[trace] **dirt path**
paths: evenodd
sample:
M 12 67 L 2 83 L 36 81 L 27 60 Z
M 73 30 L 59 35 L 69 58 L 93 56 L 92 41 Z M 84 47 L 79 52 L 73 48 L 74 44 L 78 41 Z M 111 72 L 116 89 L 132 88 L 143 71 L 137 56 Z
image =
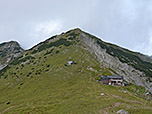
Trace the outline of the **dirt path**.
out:
M 112 95 L 112 97 L 120 99 L 126 101 L 134 103 L 142 104 L 142 105 L 146 105 L 146 103 L 143 104 L 143 102 L 138 101 L 134 100 L 131 100 L 120 97 L 121 96 Z
M 11 106 L 5 109 L 1 112 L 0 113 L 1 114 L 2 114 L 15 107 L 17 106 Z
M 109 106 L 104 108 L 105 109 L 102 109 L 98 112 L 101 114 L 110 114 L 106 111 L 111 108 L 117 107 L 122 103 L 116 103 L 114 104 Z
M 114 98 L 116 98 L 126 101 L 131 102 L 135 104 L 141 104 L 141 108 L 144 109 L 148 109 L 152 110 L 152 107 L 148 106 L 146 106 L 147 104 L 139 101 L 126 99 L 119 96 L 114 95 L 110 95 Z M 110 114 L 108 113 L 108 109 L 109 109 L 120 106 L 122 104 L 124 103 L 122 103 L 118 102 L 114 104 L 106 107 L 100 110 L 99 111 L 100 114 Z

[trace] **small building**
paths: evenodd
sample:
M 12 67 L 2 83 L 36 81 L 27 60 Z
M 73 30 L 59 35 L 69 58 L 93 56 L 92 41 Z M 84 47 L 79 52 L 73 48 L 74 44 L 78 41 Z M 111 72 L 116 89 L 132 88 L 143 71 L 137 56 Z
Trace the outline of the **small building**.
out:
M 101 79 L 99 80 L 102 84 L 109 85 L 121 85 L 126 86 L 126 85 L 123 80 L 123 76 L 101 76 Z
M 74 61 L 68 61 L 67 64 L 70 65 L 74 64 Z

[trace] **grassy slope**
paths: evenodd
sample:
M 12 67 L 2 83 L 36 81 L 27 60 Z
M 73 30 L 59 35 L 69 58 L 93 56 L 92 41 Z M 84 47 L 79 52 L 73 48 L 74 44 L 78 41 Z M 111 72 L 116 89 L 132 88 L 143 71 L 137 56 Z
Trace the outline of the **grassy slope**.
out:
M 136 90 L 140 95 L 144 92 L 142 88 L 138 88 L 133 85 L 126 87 L 115 87 L 102 85 L 98 83 L 95 79 L 102 74 L 109 74 L 113 72 L 106 68 L 102 68 L 98 63 L 87 51 L 77 46 L 71 45 L 67 47 L 63 46 L 57 47 L 52 47 L 38 53 L 34 54 L 35 59 L 28 60 L 24 62 L 24 65 L 18 64 L 13 66 L 8 70 L 3 75 L 0 80 L 0 112 L 8 114 L 28 114 L 26 113 L 35 114 L 40 114 L 44 113 L 48 114 L 57 114 L 55 113 L 64 114 L 88 114 L 88 113 L 92 114 L 108 112 L 114 113 L 122 108 L 126 110 L 131 113 L 148 114 L 152 113 L 152 104 L 149 102 L 135 95 Z M 64 65 L 70 60 L 76 61 L 76 64 L 69 66 Z M 92 66 L 98 72 L 89 71 L 88 67 Z M 32 50 L 25 55 L 30 57 L 32 54 Z M 51 53 L 46 55 L 46 53 L 53 49 L 54 49 Z M 102 93 L 106 94 L 103 96 L 99 95 Z M 128 93 L 124 93 L 125 90 Z
M 76 114 L 81 113 L 97 113 L 101 112 L 102 113 L 106 111 L 112 112 L 116 112 L 118 110 L 122 108 L 130 112 L 135 113 L 150 113 L 152 110 L 152 104 L 136 96 L 129 92 L 125 94 L 123 90 L 127 88 L 120 87 L 116 87 L 101 85 L 91 77 L 95 74 L 88 70 L 87 69 L 88 66 L 92 66 L 96 69 L 99 69 L 99 65 L 97 61 L 96 62 L 87 51 L 77 47 L 78 48 L 70 46 L 67 51 L 64 46 L 61 48 L 59 53 L 55 54 L 56 49 L 49 56 L 48 54 L 44 60 L 43 54 L 46 52 L 42 52 L 40 56 L 35 55 L 35 59 L 31 62 L 26 64 L 23 68 L 19 65 L 17 65 L 9 70 L 5 75 L 9 75 L 15 72 L 18 78 L 14 75 L 9 76 L 5 79 L 0 79 L 0 92 L 1 90 L 0 99 L 0 110 L 11 114 L 21 113 L 25 114 L 29 112 L 33 114 L 38 113 L 61 113 L 65 114 L 70 113 Z M 69 60 L 74 60 L 77 64 L 70 66 L 63 65 Z M 41 74 L 34 74 L 41 69 Z M 100 93 L 105 93 L 105 95 L 101 97 Z M 101 74 L 98 71 L 96 74 L 97 75 Z M 29 72 L 33 73 L 28 76 Z M 5 104 L 9 102 L 11 104 Z M 131 87 L 128 88 L 130 90 Z

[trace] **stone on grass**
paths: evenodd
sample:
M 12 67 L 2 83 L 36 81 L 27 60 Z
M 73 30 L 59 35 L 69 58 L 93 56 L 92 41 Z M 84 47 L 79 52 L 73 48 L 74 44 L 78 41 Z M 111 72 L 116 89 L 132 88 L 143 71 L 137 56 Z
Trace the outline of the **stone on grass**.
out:
M 123 109 L 120 110 L 115 113 L 120 114 L 128 114 L 128 112 Z

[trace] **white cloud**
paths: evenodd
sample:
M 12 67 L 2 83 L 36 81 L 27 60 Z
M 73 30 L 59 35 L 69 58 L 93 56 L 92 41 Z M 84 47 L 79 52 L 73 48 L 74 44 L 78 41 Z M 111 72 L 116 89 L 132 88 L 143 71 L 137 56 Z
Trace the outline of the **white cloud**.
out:
M 136 44 L 133 50 L 135 51 L 139 51 L 142 52 L 147 55 L 152 55 L 152 28 L 149 32 L 149 39 L 148 40 L 144 40 L 146 41 L 141 43 L 137 45 Z
M 60 33 L 63 28 L 62 27 L 63 24 L 61 20 L 52 20 L 48 21 L 38 22 L 33 22 L 29 24 L 30 26 L 29 31 L 31 32 L 27 34 L 23 40 L 25 42 L 23 43 L 27 45 L 23 46 L 25 49 L 29 49 L 30 48 L 34 45 L 38 44 L 39 42 L 43 41 L 52 36 Z M 26 40 L 24 39 L 27 38 Z
M 152 55 L 152 29 L 149 34 L 150 38 L 149 37 L 149 42 L 147 48 L 147 53 L 150 55 Z
M 71 28 L 78 27 L 82 28 L 84 30 L 103 38 L 103 40 L 108 41 L 133 50 L 139 51 L 146 54 L 152 54 L 152 44 L 150 39 L 152 35 L 149 35 L 149 31 L 152 27 L 152 0 L 82 0 L 78 0 L 74 1 L 68 0 L 45 0 L 45 2 L 40 0 L 15 0 L 11 1 L 5 0 L 1 0 L 0 6 L 1 8 L 0 12 L 1 16 L 0 23 L 0 42 L 7 41 L 14 39 L 20 42 L 23 48 L 27 49 L 32 46 L 40 42 L 45 40 L 53 35 L 58 34 Z
M 39 32 L 43 34 L 48 35 L 52 34 L 52 33 L 60 31 L 62 28 L 62 22 L 59 20 L 53 20 L 46 22 L 42 22 L 37 25 L 36 26 L 36 32 Z

